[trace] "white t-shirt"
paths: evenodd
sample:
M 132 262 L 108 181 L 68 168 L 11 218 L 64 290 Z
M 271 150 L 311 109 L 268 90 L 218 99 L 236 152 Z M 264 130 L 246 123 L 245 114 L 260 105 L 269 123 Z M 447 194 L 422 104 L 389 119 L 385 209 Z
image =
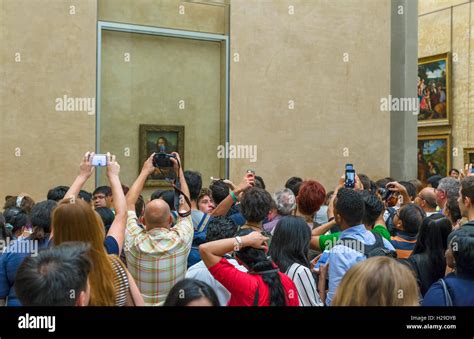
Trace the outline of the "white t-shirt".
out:
M 221 306 L 227 306 L 228 302 L 230 298 L 230 292 L 219 282 L 213 277 L 202 260 L 197 263 L 189 268 L 184 278 L 190 278 L 198 280 L 207 283 L 215 292 L 218 298 L 219 302 Z M 226 259 L 239 270 L 243 272 L 247 272 L 247 269 L 243 266 L 239 265 L 235 259 Z
M 288 269 L 286 273 L 294 283 L 297 289 L 299 298 L 300 306 L 324 306 L 317 291 L 316 284 L 315 280 L 309 268 L 297 263 L 293 263 Z

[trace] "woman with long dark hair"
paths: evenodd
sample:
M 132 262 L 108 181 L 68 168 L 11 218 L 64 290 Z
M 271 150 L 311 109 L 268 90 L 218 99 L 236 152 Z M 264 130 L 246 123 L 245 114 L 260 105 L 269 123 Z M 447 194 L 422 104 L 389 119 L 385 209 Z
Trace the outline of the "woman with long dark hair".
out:
M 446 258 L 447 266 L 454 271 L 432 285 L 426 294 L 423 301 L 422 306 L 474 306 L 474 232 L 467 227 L 455 231 L 450 234 L 448 243 L 449 243 L 446 253 Z
M 164 306 L 212 306 L 216 307 L 220 306 L 218 298 L 211 286 L 199 280 L 193 279 L 183 279 L 175 284 L 171 289 L 164 303 Z
M 417 279 L 420 289 L 421 294 L 423 297 L 432 284 L 444 276 L 446 267 L 445 252 L 447 248 L 447 239 L 452 230 L 452 224 L 448 219 L 440 214 L 434 214 L 424 219 L 417 236 L 417 240 L 413 251 L 408 259 L 402 259 L 401 262 L 409 265 L 412 269 Z
M 308 254 L 311 237 L 311 233 L 304 218 L 293 216 L 286 216 L 279 220 L 276 226 L 269 252 L 271 258 L 277 265 L 281 272 L 289 276 L 295 284 L 298 292 L 300 306 L 324 306 L 317 292 L 315 279 L 310 269 L 310 264 L 308 258 Z
M 279 271 L 278 267 L 267 257 L 267 237 L 251 229 L 241 229 L 236 237 L 214 241 L 203 244 L 199 247 L 201 257 L 210 272 L 232 295 L 227 306 L 299 306 L 298 293 L 295 285 L 289 277 Z M 233 251 L 237 261 L 248 269 L 248 273 L 240 271 L 223 256 Z

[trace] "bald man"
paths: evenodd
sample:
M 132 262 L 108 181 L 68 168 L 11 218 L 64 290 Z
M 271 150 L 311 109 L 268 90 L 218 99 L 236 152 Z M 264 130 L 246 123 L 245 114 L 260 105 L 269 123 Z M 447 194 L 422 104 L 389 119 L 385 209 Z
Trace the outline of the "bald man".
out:
M 127 260 L 127 266 L 142 294 L 146 306 L 159 306 L 164 302 L 171 288 L 179 281 L 184 279 L 187 267 L 187 259 L 191 249 L 194 231 L 191 216 L 183 217 L 178 216 L 177 221 L 173 227 L 173 217 L 168 204 L 163 199 L 156 199 L 151 201 L 146 205 L 142 221 L 144 229 L 139 226 L 135 210 L 135 204 L 141 192 L 148 177 L 156 171 L 152 161 L 154 153 L 146 161 L 140 174 L 128 192 L 126 197 L 128 209 L 128 216 L 125 243 L 125 252 Z M 176 174 L 180 181 L 182 191 L 189 199 L 189 190 L 185 180 L 183 171 L 175 159 L 170 159 L 173 163 Z M 191 207 L 186 204 L 185 199 L 180 199 L 179 212 L 189 212 Z M 180 161 L 178 153 L 173 153 L 178 161 Z
M 424 187 L 419 193 L 416 197 L 414 202 L 422 208 L 425 212 L 427 217 L 433 214 L 438 213 L 436 209 L 437 209 L 436 194 L 435 189 L 431 187 Z

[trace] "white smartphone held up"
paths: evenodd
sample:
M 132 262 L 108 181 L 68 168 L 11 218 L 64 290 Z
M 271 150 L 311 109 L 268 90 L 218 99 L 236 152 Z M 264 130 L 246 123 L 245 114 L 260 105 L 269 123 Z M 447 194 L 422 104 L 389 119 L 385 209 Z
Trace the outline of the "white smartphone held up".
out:
M 107 159 L 106 154 L 95 154 L 92 159 L 91 164 L 94 166 L 107 166 Z

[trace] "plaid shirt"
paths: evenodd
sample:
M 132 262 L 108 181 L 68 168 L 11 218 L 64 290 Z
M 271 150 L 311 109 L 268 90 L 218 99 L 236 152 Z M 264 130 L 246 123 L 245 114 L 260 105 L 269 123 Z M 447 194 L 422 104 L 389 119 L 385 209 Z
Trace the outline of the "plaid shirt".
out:
M 125 238 L 125 251 L 128 269 L 135 280 L 140 291 L 147 306 L 160 306 L 165 300 L 167 295 L 172 287 L 179 281 L 184 279 L 187 267 L 187 261 L 193 238 L 194 231 L 192 221 L 190 216 L 183 218 L 178 218 L 175 226 L 169 229 L 163 228 L 155 228 L 147 231 L 138 226 L 137 217 L 135 211 L 128 211 L 128 217 Z

